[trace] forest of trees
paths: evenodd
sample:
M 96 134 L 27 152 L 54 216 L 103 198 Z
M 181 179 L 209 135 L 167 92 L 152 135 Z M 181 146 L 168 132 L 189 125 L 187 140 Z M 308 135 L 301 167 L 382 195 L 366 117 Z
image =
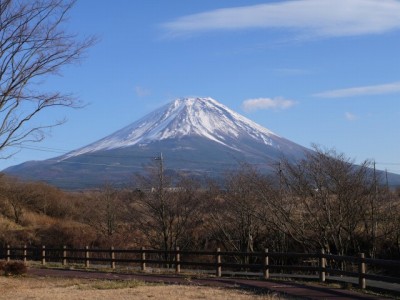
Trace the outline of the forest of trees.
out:
M 368 161 L 358 165 L 343 155 L 331 150 L 317 149 L 305 159 L 296 163 L 285 161 L 277 164 L 275 175 L 266 176 L 250 165 L 242 165 L 239 170 L 227 172 L 223 181 L 204 180 L 202 185 L 190 178 L 169 178 L 157 161 L 146 176 L 136 176 L 130 187 L 118 188 L 106 184 L 97 190 L 79 191 L 65 191 L 39 182 L 24 182 L 2 175 L 0 179 L 0 244 L 46 246 L 101 247 L 138 248 L 143 246 L 156 249 L 173 249 L 178 246 L 183 250 L 213 250 L 217 247 L 227 250 L 240 251 L 260 251 L 266 247 L 271 251 L 282 251 L 313 252 L 323 248 L 328 253 L 352 255 L 364 251 L 369 257 L 386 258 L 400 258 L 400 189 L 390 189 Z

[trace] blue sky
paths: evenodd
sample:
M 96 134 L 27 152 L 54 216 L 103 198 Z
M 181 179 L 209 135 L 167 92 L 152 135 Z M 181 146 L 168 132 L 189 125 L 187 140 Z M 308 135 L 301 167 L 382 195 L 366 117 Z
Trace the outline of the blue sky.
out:
M 69 120 L 66 124 L 53 129 L 44 142 L 19 149 L 9 149 L 18 152 L 12 158 L 0 161 L 0 169 L 29 160 L 40 160 L 53 157 L 93 142 L 129 124 L 162 105 L 178 97 L 195 96 L 211 97 L 281 136 L 307 147 L 313 143 L 342 152 L 359 162 L 365 159 L 376 160 L 378 168 L 400 173 L 400 141 L 399 137 L 400 101 L 400 0 L 299 0 L 295 1 L 175 0 L 145 0 L 87 1 L 82 0 L 77 2 L 70 15 L 67 31 L 78 33 L 80 37 L 95 35 L 99 38 L 98 43 L 88 51 L 85 59 L 80 64 L 64 68 L 60 76 L 47 78 L 42 84 L 44 89 L 51 89 L 74 94 L 87 104 L 86 108 L 75 110 L 57 110 L 45 112 L 36 122 L 45 123 L 64 116 Z

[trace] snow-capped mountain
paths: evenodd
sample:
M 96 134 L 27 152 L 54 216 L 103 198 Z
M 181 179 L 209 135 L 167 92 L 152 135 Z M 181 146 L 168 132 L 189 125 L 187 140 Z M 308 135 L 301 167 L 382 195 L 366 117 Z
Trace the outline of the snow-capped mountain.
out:
M 279 147 L 279 143 L 273 143 L 279 137 L 267 129 L 244 117 L 231 110 L 225 106 L 211 98 L 182 98 L 174 101 L 162 107 L 120 130 L 94 143 L 70 153 L 64 157 L 64 159 L 86 153 L 122 148 L 137 145 L 143 146 L 155 141 L 160 141 L 168 139 L 179 139 L 190 136 L 193 137 L 202 137 L 218 143 L 224 146 L 240 151 L 243 145 L 239 142 L 241 138 L 250 138 L 270 146 Z
M 288 159 L 299 159 L 309 150 L 277 135 L 265 128 L 231 110 L 222 104 L 211 98 L 182 98 L 165 105 L 122 129 L 100 140 L 56 158 L 38 162 L 29 162 L 8 168 L 3 172 L 29 179 L 44 180 L 62 187 L 79 187 L 98 186 L 106 182 L 122 182 L 130 180 L 133 174 L 143 172 L 145 166 L 151 164 L 155 157 L 163 153 L 166 169 L 172 172 L 182 172 L 193 175 L 217 177 L 228 170 L 237 168 L 240 163 L 246 162 L 252 164 L 265 171 L 271 171 L 272 166 L 284 157 Z

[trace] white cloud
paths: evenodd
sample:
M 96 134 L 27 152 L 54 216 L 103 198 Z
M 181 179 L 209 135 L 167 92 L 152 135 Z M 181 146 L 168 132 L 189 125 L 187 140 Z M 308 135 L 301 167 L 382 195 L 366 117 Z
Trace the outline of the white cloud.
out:
M 331 90 L 315 94 L 313 95 L 317 97 L 328 98 L 335 98 L 352 97 L 356 96 L 375 95 L 398 93 L 400 92 L 400 82 L 395 82 L 391 83 L 377 85 L 365 86 L 355 87 L 343 89 Z
M 141 86 L 135 86 L 134 90 L 135 90 L 136 95 L 139 97 L 143 97 L 147 96 L 151 94 L 150 90 L 147 89 Z
M 229 30 L 263 28 L 269 29 L 278 28 L 283 28 L 291 30 L 297 33 L 320 37 L 347 36 L 386 32 L 400 28 L 400 1 L 394 0 L 299 0 L 295 1 L 283 1 L 272 3 L 220 9 L 184 16 L 162 25 L 170 35 L 182 35 L 214 30 Z
M 345 114 L 345 118 L 349 121 L 354 121 L 359 119 L 360 118 L 356 115 L 349 112 L 346 112 Z
M 281 98 L 257 98 L 255 99 L 250 99 L 243 101 L 242 105 L 244 110 L 249 112 L 250 111 L 266 109 L 276 109 L 274 110 L 283 109 L 287 109 L 295 105 L 295 101 Z

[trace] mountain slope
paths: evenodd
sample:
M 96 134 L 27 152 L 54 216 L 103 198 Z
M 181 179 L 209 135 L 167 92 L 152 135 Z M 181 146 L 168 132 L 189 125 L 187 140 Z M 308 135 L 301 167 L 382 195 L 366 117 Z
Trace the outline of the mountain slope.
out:
M 94 143 L 80 149 L 72 152 L 65 156 L 66 158 L 92 152 L 108 150 L 127 147 L 137 145 L 143 146 L 155 141 L 160 141 L 170 139 L 180 139 L 184 137 L 202 137 L 216 142 L 224 146 L 240 151 L 243 146 L 242 141 L 247 140 L 257 141 L 263 144 L 279 148 L 279 137 L 267 129 L 255 123 L 231 110 L 225 106 L 210 98 L 185 98 L 183 99 L 178 99 L 166 105 L 124 128 Z
M 146 166 L 154 162 L 154 158 L 162 152 L 165 159 L 165 168 L 171 172 L 182 172 L 193 175 L 217 177 L 232 168 L 237 168 L 240 163 L 246 162 L 257 166 L 266 172 L 283 157 L 294 159 L 301 158 L 309 150 L 277 135 L 265 128 L 242 116 L 211 98 L 183 98 L 174 101 L 156 110 L 135 122 L 100 140 L 56 158 L 38 162 L 29 162 L 6 169 L 6 173 L 15 175 L 28 179 L 43 180 L 64 188 L 89 187 L 98 186 L 105 182 L 127 182 L 132 178 L 132 174 L 143 172 Z

